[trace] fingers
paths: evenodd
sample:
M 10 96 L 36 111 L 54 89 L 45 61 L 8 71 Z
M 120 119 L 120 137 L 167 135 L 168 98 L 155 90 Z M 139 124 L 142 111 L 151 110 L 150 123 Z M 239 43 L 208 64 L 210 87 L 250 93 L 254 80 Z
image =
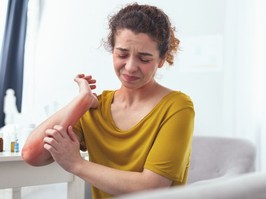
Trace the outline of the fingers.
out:
M 84 74 L 78 74 L 74 79 L 74 81 L 78 83 L 79 84 L 81 84 L 83 80 L 86 80 L 89 85 L 91 89 L 95 89 L 96 87 L 96 80 L 91 78 L 93 77 L 90 75 L 85 76 Z
M 67 136 L 66 130 L 60 125 L 56 125 L 52 128 L 57 132 L 58 132 L 58 136 L 59 134 L 62 138 L 66 138 Z
M 49 151 L 52 152 L 57 150 L 57 147 L 56 147 L 58 143 L 56 143 L 56 140 L 52 138 L 46 137 L 43 139 L 44 143 L 44 148 Z
M 46 135 L 43 140 L 45 144 L 44 143 L 44 148 L 48 150 L 49 151 L 54 149 L 56 150 L 59 143 L 63 138 L 64 140 L 64 133 L 60 131 L 63 131 L 63 129 L 62 127 L 57 125 L 56 127 L 55 125 L 53 129 L 47 129 L 45 132 Z
M 74 131 L 73 132 L 73 128 L 74 127 L 70 126 L 68 127 L 68 131 L 67 131 L 70 138 L 73 142 L 79 142 L 78 138 Z
M 73 79 L 76 81 L 80 80 L 78 79 L 83 79 L 87 80 L 88 83 L 92 84 L 96 83 L 96 80 L 91 78 L 93 77 L 90 75 L 85 76 L 84 74 L 79 74 Z
M 73 130 L 73 127 L 71 126 L 68 127 L 67 132 L 62 126 L 58 125 L 56 125 L 52 128 L 54 129 L 48 129 L 45 131 L 46 135 L 45 139 L 44 137 L 44 142 L 54 147 L 55 148 L 57 148 L 57 145 L 61 143 L 62 143 L 67 140 L 67 139 L 72 141 L 73 142 L 78 142 L 79 144 L 79 141 L 76 135 Z
M 90 75 L 87 76 L 84 76 L 83 79 L 85 79 L 90 83 L 96 83 L 96 80 L 91 78 L 93 77 Z
M 80 159 L 80 156 L 79 152 L 80 148 L 80 143 L 78 137 L 74 132 L 72 126 L 68 126 L 67 130 L 62 127 L 63 126 L 55 125 L 52 129 L 48 129 L 45 131 L 46 135 L 44 139 L 43 138 L 44 144 L 43 148 L 44 147 L 51 155 L 54 160 L 65 169 L 68 170 L 71 166 L 74 161 L 75 160 Z
M 90 85 L 90 87 L 92 90 L 96 88 L 96 85 Z
M 43 140 L 44 140 L 44 143 L 49 145 L 53 147 L 53 148 L 57 148 L 56 146 L 61 142 L 62 142 L 63 139 L 67 137 L 66 133 L 62 126 L 56 125 L 51 129 L 47 129 L 45 132 L 46 135 Z
M 47 137 L 52 137 L 57 140 L 62 140 L 60 139 L 64 138 L 66 133 L 63 131 L 65 131 L 62 126 L 56 125 L 52 128 L 51 129 L 47 129 L 45 132 Z

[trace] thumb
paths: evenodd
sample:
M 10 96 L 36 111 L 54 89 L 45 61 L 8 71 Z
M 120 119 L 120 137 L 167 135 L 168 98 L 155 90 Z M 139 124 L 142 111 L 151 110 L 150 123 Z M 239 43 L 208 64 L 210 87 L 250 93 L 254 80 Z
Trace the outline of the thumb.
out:
M 85 75 L 83 74 L 78 74 L 74 79 L 75 82 L 79 83 L 81 78 L 84 78 Z

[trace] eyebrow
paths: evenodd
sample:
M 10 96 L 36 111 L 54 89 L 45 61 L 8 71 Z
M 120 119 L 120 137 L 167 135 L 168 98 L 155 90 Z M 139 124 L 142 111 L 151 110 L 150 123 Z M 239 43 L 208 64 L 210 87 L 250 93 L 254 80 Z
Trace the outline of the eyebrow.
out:
M 150 53 L 144 52 L 141 52 L 137 53 L 143 56 L 154 56 Z M 129 50 L 124 48 L 118 47 L 116 49 L 123 52 L 128 52 Z

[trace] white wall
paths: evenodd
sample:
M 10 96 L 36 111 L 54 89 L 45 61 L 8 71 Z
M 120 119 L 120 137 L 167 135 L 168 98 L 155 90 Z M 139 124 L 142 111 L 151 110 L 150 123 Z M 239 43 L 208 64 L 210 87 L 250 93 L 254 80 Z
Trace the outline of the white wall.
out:
M 37 123 L 45 119 L 44 107 L 48 104 L 52 105 L 50 113 L 67 103 L 79 91 L 72 78 L 78 73 L 88 73 L 94 75 L 98 82 L 97 94 L 106 89 L 114 89 L 120 86 L 113 71 L 111 55 L 101 46 L 101 40 L 107 36 L 107 15 L 118 9 L 122 4 L 132 2 L 128 0 L 100 0 L 96 1 L 80 0 L 30 0 L 29 19 L 29 30 L 27 38 L 24 81 L 23 112 L 28 121 Z M 158 71 L 158 81 L 171 88 L 185 92 L 191 96 L 195 104 L 196 118 L 195 134 L 219 135 L 232 136 L 236 135 L 236 114 L 243 114 L 247 112 L 236 113 L 235 94 L 236 88 L 236 65 L 241 68 L 241 64 L 237 63 L 236 57 L 241 60 L 241 53 L 237 55 L 237 42 L 241 43 L 242 32 L 238 31 L 239 21 L 246 22 L 238 19 L 244 15 L 242 8 L 248 1 L 252 2 L 256 0 L 166 0 L 162 1 L 148 0 L 139 0 L 140 3 L 149 3 L 161 7 L 169 16 L 177 30 L 177 35 L 180 39 L 182 51 L 177 55 L 175 66 Z M 261 148 L 265 150 L 265 135 L 263 140 L 261 135 Z M 54 101 L 59 102 L 58 106 L 52 107 Z M 266 168 L 266 162 L 264 158 L 264 171 Z M 260 155 L 265 154 L 260 151 Z
M 116 1 L 101 0 L 94 2 L 83 0 L 58 0 L 54 1 L 44 0 L 42 6 L 42 12 L 38 31 L 35 35 L 36 39 L 33 51 L 27 50 L 35 56 L 28 55 L 29 59 L 35 59 L 27 65 L 30 70 L 26 75 L 32 73 L 27 79 L 31 82 L 24 85 L 25 91 L 29 90 L 30 95 L 25 94 L 23 110 L 26 113 L 33 110 L 38 115 L 42 107 L 54 101 L 58 102 L 60 107 L 72 98 L 78 91 L 77 87 L 73 81 L 74 76 L 78 73 L 88 73 L 94 75 L 97 80 L 97 94 L 106 89 L 114 89 L 120 86 L 113 71 L 111 55 L 101 45 L 101 41 L 107 37 L 107 16 L 118 9 L 125 3 L 132 2 L 124 0 Z M 190 95 L 194 101 L 196 113 L 196 123 L 195 134 L 224 134 L 223 97 L 223 85 L 225 18 L 225 0 L 191 0 L 185 1 L 181 0 L 171 1 L 136 1 L 142 3 L 149 3 L 160 7 L 168 14 L 177 31 L 177 36 L 181 39 L 181 50 L 176 58 L 176 62 L 173 67 L 163 69 L 158 72 L 158 81 L 171 88 L 182 91 Z M 37 123 L 43 119 L 46 115 L 35 117 Z

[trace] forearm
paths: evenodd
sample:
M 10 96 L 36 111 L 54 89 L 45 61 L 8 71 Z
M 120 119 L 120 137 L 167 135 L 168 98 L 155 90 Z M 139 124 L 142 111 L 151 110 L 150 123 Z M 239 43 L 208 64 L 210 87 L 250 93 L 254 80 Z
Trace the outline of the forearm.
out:
M 168 187 L 172 184 L 170 180 L 151 171 L 147 170 L 140 172 L 126 171 L 115 169 L 101 165 L 85 160 L 83 160 L 81 164 L 77 164 L 71 172 L 88 182 L 92 185 L 105 192 L 114 196 L 117 195 L 125 194 L 138 191 L 152 189 L 162 187 Z
M 43 148 L 44 143 L 43 140 L 45 136 L 45 130 L 49 128 L 53 128 L 54 125 L 60 125 L 66 128 L 70 125 L 74 125 L 77 121 L 88 109 L 90 105 L 90 99 L 88 95 L 84 94 L 80 94 L 76 97 L 67 105 L 43 122 L 33 131 L 27 140 L 22 150 L 22 156 L 25 161 L 32 165 L 39 166 L 51 163 L 53 160 L 50 154 L 47 150 Z

